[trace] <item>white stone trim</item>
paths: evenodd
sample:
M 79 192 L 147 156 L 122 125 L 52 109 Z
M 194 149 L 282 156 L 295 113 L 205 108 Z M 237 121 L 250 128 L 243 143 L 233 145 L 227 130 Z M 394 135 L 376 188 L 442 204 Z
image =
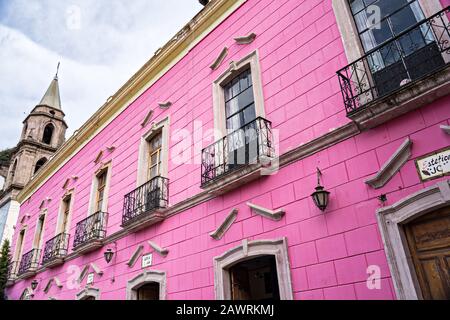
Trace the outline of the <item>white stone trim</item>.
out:
M 90 266 L 95 273 L 100 276 L 102 276 L 104 272 L 94 263 L 90 263 Z
M 160 293 L 159 300 L 166 300 L 166 288 L 167 286 L 166 273 L 162 271 L 152 270 L 147 270 L 142 273 L 138 275 L 127 283 L 126 292 L 126 300 L 137 300 L 137 295 L 136 290 L 142 286 L 148 283 L 159 283 L 160 288 L 159 289 L 159 295 Z
M 211 237 L 216 240 L 220 240 L 229 229 L 236 219 L 238 213 L 238 209 L 234 208 L 227 216 L 221 224 L 215 231 L 210 233 Z
M 108 211 L 109 194 L 112 172 L 112 160 L 111 160 L 105 164 L 101 164 L 100 168 L 95 172 L 92 180 L 90 196 L 89 205 L 88 217 L 97 212 L 95 208 L 96 199 L 98 183 L 98 176 L 103 170 L 107 170 L 107 175 L 105 188 L 104 195 L 104 202 L 103 200 L 101 211 L 106 212 Z
M 247 36 L 237 37 L 233 39 L 240 45 L 250 44 L 251 43 L 256 39 L 257 35 L 255 33 L 251 33 Z
M 94 288 L 86 288 L 76 294 L 76 300 L 82 300 L 89 297 L 94 297 L 96 301 L 97 300 L 100 300 L 100 289 Z
M 142 127 L 146 127 L 146 126 L 151 119 L 152 119 L 154 112 L 152 109 L 150 110 L 149 111 L 141 124 Z
M 371 178 L 366 180 L 365 183 L 376 189 L 382 188 L 395 175 L 408 160 L 411 155 L 411 150 L 412 142 L 408 137 L 386 162 L 377 173 L 376 175 Z
M 285 213 L 285 209 L 279 209 L 275 211 L 268 209 L 262 207 L 251 203 L 247 201 L 247 206 L 249 206 L 252 210 L 253 208 L 253 212 L 264 217 L 272 220 L 277 221 L 281 220 Z
M 48 209 L 43 209 L 39 215 L 36 221 L 34 234 L 32 246 L 32 249 L 41 249 L 43 242 L 45 232 L 45 228 L 47 223 Z M 43 222 L 41 232 L 40 236 L 38 233 L 38 224 L 39 220 L 43 217 Z
M 139 154 L 137 176 L 137 180 L 136 187 L 139 187 L 147 182 L 147 172 L 148 168 L 147 164 L 149 160 L 148 157 L 148 150 L 149 146 L 148 142 L 154 135 L 160 131 L 162 132 L 162 146 L 161 177 L 168 177 L 169 151 L 170 117 L 168 116 L 156 124 L 153 124 L 151 129 L 144 134 L 141 139 L 139 150 Z
M 410 253 L 404 232 L 403 225 L 425 214 L 450 205 L 450 180 L 446 180 L 428 188 L 419 191 L 407 197 L 388 207 L 382 208 L 377 210 L 377 218 L 383 241 L 385 250 L 395 289 L 397 298 L 403 300 L 408 300 L 423 299 L 422 294 Z
M 347 0 L 332 0 L 332 6 L 335 14 L 338 27 L 339 28 L 348 62 L 351 63 L 357 60 L 365 54 L 354 20 L 352 12 Z M 420 5 L 426 18 L 427 18 L 442 10 L 443 7 L 439 0 L 419 0 Z
M 158 104 L 159 108 L 164 109 L 162 110 L 166 110 L 168 109 L 172 106 L 172 102 L 168 101 L 166 102 L 159 102 Z
M 249 66 L 251 70 L 253 85 L 253 90 L 255 102 L 255 106 L 256 118 L 260 117 L 265 118 L 264 100 L 260 65 L 259 60 L 259 55 L 258 50 L 255 50 L 238 61 L 236 62 L 232 61 L 228 69 L 217 78 L 213 83 L 213 105 L 214 119 L 215 137 L 216 141 L 227 135 L 225 119 L 226 119 L 225 112 L 225 99 L 223 86 Z
M 440 127 L 445 133 L 450 135 L 450 126 L 446 125 L 441 125 Z
M 224 47 L 217 58 L 214 61 L 211 65 L 210 67 L 212 70 L 216 70 L 221 64 L 224 60 L 225 58 L 228 54 L 228 47 Z
M 163 248 L 159 246 L 155 243 L 154 242 L 149 240 L 148 243 L 152 249 L 156 251 L 159 255 L 164 257 L 168 255 L 169 251 L 167 248 Z
M 277 272 L 278 278 L 280 297 L 281 300 L 293 300 L 293 295 L 287 244 L 287 238 L 275 240 L 260 240 L 250 241 L 244 240 L 242 244 L 227 251 L 219 257 L 214 258 L 214 272 L 215 296 L 217 300 L 231 300 L 230 276 L 228 268 L 240 262 L 256 257 L 264 255 L 274 255 L 276 259 Z
M 135 264 L 140 256 L 144 248 L 143 244 L 142 246 L 141 244 L 135 251 L 127 263 L 128 266 L 132 268 L 133 268 Z
M 55 236 L 56 236 L 62 233 L 66 233 L 69 234 L 70 232 L 70 227 L 72 219 L 72 215 L 74 204 L 75 195 L 75 191 L 76 190 L 72 189 L 67 191 L 66 192 L 60 201 L 59 210 L 57 220 L 57 225 L 55 231 Z M 69 215 L 68 215 L 66 228 L 64 231 L 62 228 L 62 224 L 64 217 L 64 205 L 65 199 L 70 196 L 70 202 Z

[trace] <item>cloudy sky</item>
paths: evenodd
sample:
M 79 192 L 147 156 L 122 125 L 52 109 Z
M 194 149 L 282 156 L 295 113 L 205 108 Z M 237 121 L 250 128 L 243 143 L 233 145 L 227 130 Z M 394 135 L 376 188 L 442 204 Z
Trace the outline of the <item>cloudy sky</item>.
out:
M 78 128 L 147 61 L 157 49 L 161 47 L 197 13 L 202 7 L 197 0 L 72 0 L 68 1 L 54 0 L 0 0 L 0 150 L 15 145 L 21 132 L 23 119 L 41 99 L 55 73 L 57 64 L 61 62 L 59 77 L 62 104 L 69 127 L 67 138 Z

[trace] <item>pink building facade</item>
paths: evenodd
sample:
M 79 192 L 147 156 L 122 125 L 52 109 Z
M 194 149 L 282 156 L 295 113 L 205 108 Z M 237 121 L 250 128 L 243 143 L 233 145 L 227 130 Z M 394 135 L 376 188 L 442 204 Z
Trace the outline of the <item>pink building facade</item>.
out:
M 412 1 L 391 9 L 386 1 L 380 0 L 381 28 L 364 30 L 358 13 L 370 10 L 371 1 L 323 0 L 216 0 L 209 3 L 173 40 L 166 45 L 73 136 L 20 194 L 21 209 L 12 246 L 13 262 L 7 294 L 10 299 L 62 300 L 85 299 L 117 300 L 154 298 L 165 299 L 326 299 L 429 299 L 445 297 L 448 272 L 435 246 L 449 250 L 450 185 L 447 175 L 450 139 L 449 51 L 442 39 L 448 39 L 448 0 Z M 311 197 L 317 185 L 319 168 L 319 183 L 330 193 L 326 209 L 321 211 Z M 405 19 L 395 30 L 395 14 L 401 11 L 412 21 Z M 382 40 L 384 23 L 391 26 L 392 35 Z M 406 38 L 422 44 L 408 52 Z M 429 270 L 447 271 L 447 276 L 431 277 Z M 244 163 L 230 160 L 242 151 Z M 385 52 L 400 47 L 398 56 Z M 427 253 L 433 262 L 424 262 Z

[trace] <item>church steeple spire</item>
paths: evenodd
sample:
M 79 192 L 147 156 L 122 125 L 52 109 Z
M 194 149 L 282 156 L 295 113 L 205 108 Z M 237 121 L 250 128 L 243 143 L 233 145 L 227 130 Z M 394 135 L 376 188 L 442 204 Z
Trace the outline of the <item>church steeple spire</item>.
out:
M 61 102 L 59 89 L 58 76 L 59 69 L 60 63 L 58 63 L 56 75 L 50 84 L 45 94 L 41 100 L 39 104 L 39 105 L 43 105 L 51 107 L 56 109 L 61 110 Z

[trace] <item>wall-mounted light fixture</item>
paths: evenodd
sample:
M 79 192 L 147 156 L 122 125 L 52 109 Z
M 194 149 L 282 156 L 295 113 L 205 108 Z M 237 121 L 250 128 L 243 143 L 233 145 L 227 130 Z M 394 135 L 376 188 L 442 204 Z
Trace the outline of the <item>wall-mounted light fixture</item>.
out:
M 110 263 L 115 253 L 110 247 L 109 249 L 108 249 L 104 252 L 104 256 L 105 260 L 108 264 Z
M 35 278 L 31 283 L 31 288 L 33 291 L 37 288 L 38 284 L 38 282 Z
M 321 211 L 325 211 L 326 208 L 328 204 L 330 191 L 329 192 L 323 188 L 320 183 L 320 178 L 322 174 L 319 168 L 317 168 L 317 186 L 315 189 L 316 191 L 310 196 L 314 199 L 313 200 L 316 205 Z

